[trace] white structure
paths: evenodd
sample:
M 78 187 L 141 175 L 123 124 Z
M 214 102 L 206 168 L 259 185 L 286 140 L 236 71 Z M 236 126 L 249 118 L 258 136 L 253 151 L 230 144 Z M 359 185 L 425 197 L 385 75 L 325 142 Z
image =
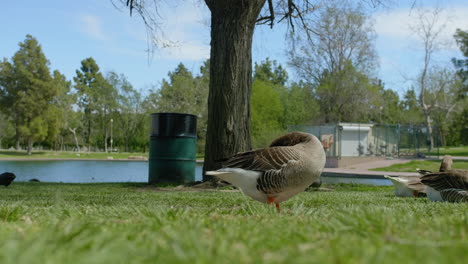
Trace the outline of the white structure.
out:
M 345 123 L 338 123 L 338 126 L 341 133 L 341 151 L 339 152 L 343 157 L 356 156 L 360 156 L 365 155 L 367 146 L 368 146 L 370 137 L 371 131 L 373 124 L 367 124 Z

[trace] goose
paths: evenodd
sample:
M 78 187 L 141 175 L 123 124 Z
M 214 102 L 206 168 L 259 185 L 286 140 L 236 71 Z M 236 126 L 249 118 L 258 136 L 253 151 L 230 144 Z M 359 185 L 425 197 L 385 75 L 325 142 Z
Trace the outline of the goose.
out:
M 394 176 L 384 175 L 384 177 L 392 181 L 395 187 L 395 195 L 399 197 L 426 197 L 426 186 L 420 182 L 420 177 L 416 176 Z
M 246 195 L 260 202 L 271 204 L 275 204 L 278 212 L 281 212 L 280 203 L 285 201 L 297 194 L 303 191 L 312 184 L 320 181 L 320 175 L 324 167 L 326 156 L 321 142 L 312 134 L 301 132 L 291 132 L 276 139 L 266 148 L 258 149 L 245 152 L 239 153 L 225 160 L 223 164 L 223 168 L 215 171 L 207 171 L 205 174 L 215 176 L 222 180 L 230 183 L 237 187 Z
M 5 172 L 5 173 L 0 174 L 0 185 L 5 185 L 3 186 L 8 187 L 13 181 L 16 177 L 17 176 L 13 173 L 9 172 Z
M 439 172 L 433 172 L 424 174 L 421 178 L 421 182 L 427 186 L 427 196 L 432 201 L 464 202 L 468 202 L 468 170 L 452 169 L 451 168 L 453 162 L 451 156 L 445 155 L 441 164 L 441 168 Z

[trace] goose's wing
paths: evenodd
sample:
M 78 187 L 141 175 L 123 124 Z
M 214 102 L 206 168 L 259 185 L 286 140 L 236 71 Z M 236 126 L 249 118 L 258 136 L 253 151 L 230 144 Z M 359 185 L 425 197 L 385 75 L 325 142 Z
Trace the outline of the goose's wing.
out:
M 411 189 L 417 191 L 419 192 L 417 193 L 426 193 L 426 186 L 421 182 L 420 178 L 416 178 L 418 179 L 413 179 L 409 181 L 407 186 Z
M 441 191 L 440 190 L 440 194 L 444 200 L 444 201 L 455 202 L 468 202 L 468 190 L 456 189 L 446 189 Z
M 301 155 L 298 150 L 293 147 L 270 147 L 268 148 L 260 149 L 239 153 L 233 156 L 223 163 L 224 167 L 235 168 L 241 168 L 247 170 L 265 171 L 272 170 L 281 170 L 283 166 L 287 165 L 289 161 L 298 161 Z
M 426 185 L 431 187 L 438 191 L 449 189 L 453 189 L 468 190 L 468 174 L 466 171 L 458 170 L 451 170 L 444 172 L 439 172 L 425 175 L 421 177 L 421 182 Z
M 287 146 L 279 146 L 277 147 L 272 147 L 245 152 L 237 154 L 232 157 L 225 162 L 224 166 L 231 168 L 241 168 L 241 169 L 258 171 L 262 172 L 257 181 L 256 189 L 268 195 L 274 195 L 282 192 L 288 186 L 288 178 L 297 167 L 302 154 L 296 148 Z

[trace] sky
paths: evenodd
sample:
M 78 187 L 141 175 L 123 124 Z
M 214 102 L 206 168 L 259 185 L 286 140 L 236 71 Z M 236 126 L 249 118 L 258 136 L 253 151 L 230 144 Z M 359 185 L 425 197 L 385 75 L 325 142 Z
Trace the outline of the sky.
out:
M 181 62 L 196 75 L 203 61 L 209 58 L 210 44 L 210 13 L 203 1 L 199 0 L 173 1 L 165 1 L 160 11 L 162 35 L 160 37 L 162 42 L 172 42 L 177 44 L 169 48 L 159 48 L 151 56 L 147 51 L 148 47 L 145 27 L 140 17 L 134 14 L 131 18 L 125 7 L 120 9 L 114 6 L 111 0 L 85 0 L 75 1 L 53 0 L 42 1 L 32 0 L 3 1 L 1 6 L 0 27 L 0 58 L 11 58 L 18 49 L 18 43 L 24 41 L 26 35 L 30 34 L 38 40 L 50 62 L 51 70 L 59 70 L 71 81 L 84 58 L 93 57 L 103 72 L 112 71 L 124 74 L 136 89 L 146 92 L 153 86 L 159 87 L 161 80 Z M 411 86 L 411 82 L 421 68 L 423 55 L 420 43 L 411 32 L 408 25 L 415 21 L 415 12 L 411 7 L 415 0 L 397 1 L 389 1 L 388 8 L 381 8 L 372 14 L 372 19 L 377 36 L 375 46 L 379 58 L 380 66 L 376 71 L 376 77 L 382 79 L 386 87 L 397 91 L 400 95 Z M 468 30 L 468 2 L 464 0 L 435 1 L 431 0 L 416 0 L 416 4 L 431 8 L 437 6 L 444 9 L 441 20 L 445 25 L 441 38 L 443 44 L 434 57 L 434 63 L 450 66 L 450 58 L 462 56 L 452 38 L 456 28 Z M 293 69 L 287 66 L 285 33 L 288 29 L 284 26 L 279 25 L 271 29 L 267 26 L 258 26 L 255 31 L 252 54 L 254 62 L 262 62 L 268 57 L 272 60 L 276 60 L 287 69 L 291 80 L 298 80 Z

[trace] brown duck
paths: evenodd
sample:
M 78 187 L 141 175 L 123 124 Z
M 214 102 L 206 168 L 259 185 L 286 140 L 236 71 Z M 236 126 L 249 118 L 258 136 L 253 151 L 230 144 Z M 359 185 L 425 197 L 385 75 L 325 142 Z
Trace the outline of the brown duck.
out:
M 215 176 L 240 188 L 244 194 L 258 201 L 270 204 L 274 203 L 278 211 L 280 211 L 280 203 L 303 191 L 313 183 L 319 182 L 321 173 L 325 164 L 325 153 L 321 142 L 314 136 L 310 134 L 301 132 L 292 132 L 276 139 L 266 148 L 239 153 L 225 160 L 223 164 L 224 168 L 214 171 L 209 171 L 205 174 Z
M 454 169 L 451 168 L 453 161 L 451 156 L 446 155 L 443 159 L 439 172 L 429 172 L 425 171 L 420 181 L 428 187 L 426 189 L 428 198 L 433 201 L 463 202 L 468 202 L 468 170 Z

